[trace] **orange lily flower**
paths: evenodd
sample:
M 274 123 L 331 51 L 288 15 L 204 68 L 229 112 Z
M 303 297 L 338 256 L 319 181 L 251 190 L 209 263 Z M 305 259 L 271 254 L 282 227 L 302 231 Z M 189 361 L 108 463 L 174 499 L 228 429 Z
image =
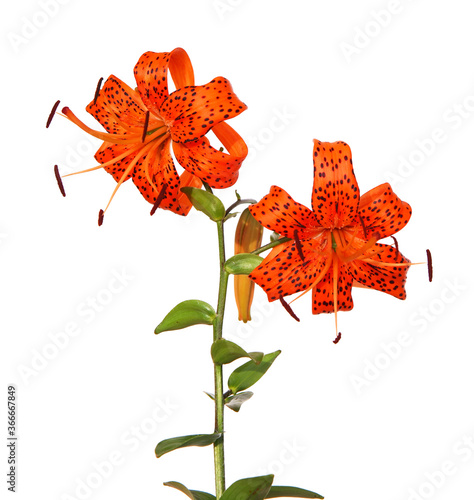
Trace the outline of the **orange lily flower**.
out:
M 62 111 L 67 118 L 89 134 L 104 141 L 95 156 L 100 165 L 82 172 L 104 168 L 118 182 L 107 207 L 122 183 L 131 178 L 146 200 L 155 205 L 152 214 L 157 206 L 185 216 L 191 208 L 191 204 L 180 188 L 186 186 L 201 187 L 203 181 L 213 188 L 224 188 L 232 185 L 236 182 L 241 164 L 248 152 L 245 142 L 225 121 L 238 115 L 248 107 L 236 97 L 228 80 L 219 76 L 204 86 L 195 86 L 193 69 L 188 54 L 180 47 L 170 52 L 160 53 L 147 52 L 141 56 L 134 70 L 137 88 L 133 89 L 113 75 L 108 78 L 86 109 L 108 132 L 94 131 L 82 122 L 66 107 Z M 227 151 L 215 149 L 205 136 L 211 129 Z M 182 174 L 178 175 L 170 152 L 171 146 L 176 159 L 185 170 Z M 177 89 L 170 93 L 168 87 L 168 71 Z M 104 211 L 100 210 L 99 226 L 102 222 Z
M 398 247 L 377 243 L 380 239 L 394 234 L 403 228 L 411 218 L 411 207 L 394 194 L 389 183 L 379 185 L 361 197 L 353 170 L 350 147 L 343 142 L 325 143 L 315 140 L 313 152 L 314 178 L 312 197 L 312 210 L 295 201 L 281 188 L 273 186 L 269 194 L 256 204 L 249 207 L 252 214 L 262 225 L 292 240 L 277 246 L 249 276 L 254 281 L 266 292 L 271 302 L 295 293 L 312 291 L 312 314 L 335 312 L 337 329 L 337 310 L 347 311 L 353 309 L 352 287 L 357 286 L 379 290 L 401 299 L 406 298 L 405 285 L 408 268 L 412 263 L 399 252 Z

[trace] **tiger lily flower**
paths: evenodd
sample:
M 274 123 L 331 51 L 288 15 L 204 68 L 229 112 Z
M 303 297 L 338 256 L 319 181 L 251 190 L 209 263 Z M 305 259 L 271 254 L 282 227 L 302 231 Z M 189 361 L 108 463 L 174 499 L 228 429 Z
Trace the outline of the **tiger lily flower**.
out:
M 264 226 L 291 240 L 277 246 L 249 276 L 255 282 L 266 292 L 271 302 L 295 293 L 312 291 L 312 314 L 335 312 L 337 331 L 337 311 L 347 311 L 353 309 L 352 287 L 356 286 L 378 290 L 400 299 L 406 299 L 405 284 L 410 261 L 402 255 L 396 246 L 378 243 L 380 239 L 391 236 L 403 228 L 411 218 L 411 207 L 394 194 L 389 183 L 380 185 L 361 196 L 353 169 L 350 147 L 343 142 L 325 143 L 315 140 L 313 153 L 314 177 L 312 196 L 312 210 L 295 201 L 281 188 L 273 186 L 267 196 L 249 208 L 254 217 Z
M 75 174 L 103 168 L 114 177 L 117 183 L 106 209 L 122 183 L 131 178 L 146 200 L 155 205 L 185 216 L 191 208 L 190 202 L 180 190 L 183 186 L 201 187 L 203 181 L 213 188 L 224 188 L 232 185 L 236 182 L 241 164 L 248 152 L 245 142 L 225 121 L 240 114 L 246 107 L 235 94 L 228 80 L 222 77 L 215 78 L 205 86 L 195 86 L 193 68 L 188 55 L 183 49 L 177 48 L 170 52 L 159 53 L 147 52 L 141 56 L 134 69 L 137 88 L 133 89 L 112 74 L 85 109 L 105 128 L 106 132 L 95 131 L 79 120 L 68 107 L 62 109 L 63 115 L 87 133 L 104 141 L 95 156 L 100 165 Z M 226 149 L 214 149 L 205 135 L 211 130 Z M 185 170 L 179 176 L 171 154 L 171 147 L 177 161 Z M 168 71 L 177 89 L 170 93 L 168 86 Z M 104 211 L 100 210 L 99 225 L 102 221 Z

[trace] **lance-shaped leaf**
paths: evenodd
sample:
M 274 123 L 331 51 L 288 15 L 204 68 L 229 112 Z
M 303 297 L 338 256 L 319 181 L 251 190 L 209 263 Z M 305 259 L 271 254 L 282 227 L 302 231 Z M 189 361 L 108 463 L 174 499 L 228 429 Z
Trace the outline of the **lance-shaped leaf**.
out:
M 225 208 L 220 199 L 213 194 L 204 190 L 188 186 L 180 189 L 185 194 L 196 209 L 204 213 L 212 220 L 216 222 L 223 220 L 225 216 Z
M 228 274 L 237 275 L 247 275 L 251 273 L 264 259 L 258 255 L 247 253 L 240 253 L 230 258 L 226 261 L 224 266 L 225 270 Z
M 216 314 L 212 306 L 205 302 L 198 300 L 187 300 L 177 305 L 168 313 L 160 324 L 155 328 L 155 334 L 167 331 L 182 329 L 193 325 L 200 324 L 212 325 L 215 318 L 216 318 Z
M 247 352 L 242 348 L 236 344 L 225 339 L 219 339 L 213 343 L 211 347 L 211 355 L 215 364 L 227 364 L 237 359 L 244 357 L 248 357 L 258 364 L 262 361 L 263 353 L 259 352 Z
M 221 498 L 221 500 L 264 500 L 270 489 L 274 476 L 271 475 L 270 475 L 242 479 L 233 483 L 230 487 L 226 489 Z
M 255 384 L 266 372 L 270 367 L 275 359 L 282 352 L 279 350 L 264 356 L 260 364 L 250 361 L 241 366 L 232 372 L 228 380 L 228 388 L 235 394 L 248 388 Z
M 165 454 L 180 448 L 195 446 L 204 447 L 212 444 L 223 435 L 220 433 L 215 433 L 213 434 L 205 434 L 191 435 L 172 438 L 161 441 L 155 448 L 155 454 L 158 459 Z
M 324 497 L 314 492 L 307 490 L 295 487 L 287 486 L 272 486 L 267 494 L 266 499 L 283 497 L 286 498 L 300 498 L 319 499 L 323 499 Z
M 249 400 L 253 396 L 253 392 L 247 391 L 245 392 L 241 392 L 230 396 L 225 399 L 225 405 L 235 412 L 239 412 L 240 409 L 243 403 Z
M 173 481 L 163 483 L 166 486 L 172 487 L 182 492 L 186 495 L 192 500 L 214 500 L 217 498 L 213 495 L 205 492 L 194 490 L 190 490 L 180 483 Z

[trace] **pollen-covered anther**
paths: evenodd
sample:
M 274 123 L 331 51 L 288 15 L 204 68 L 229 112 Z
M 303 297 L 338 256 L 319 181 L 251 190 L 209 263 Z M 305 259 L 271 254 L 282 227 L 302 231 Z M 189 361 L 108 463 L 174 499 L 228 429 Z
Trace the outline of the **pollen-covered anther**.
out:
M 104 217 L 104 210 L 100 209 L 98 217 L 98 224 L 100 227 L 103 223 Z
M 429 249 L 427 249 L 426 252 L 427 256 L 427 260 L 428 272 L 429 282 L 432 282 L 433 276 L 433 272 L 432 257 L 431 253 Z
M 301 242 L 299 238 L 298 231 L 296 228 L 293 235 L 296 247 L 296 248 L 301 259 L 304 262 L 305 259 L 302 247 Z
M 281 295 L 279 299 L 282 305 L 285 309 L 290 315 L 293 318 L 297 321 L 299 322 L 300 320 L 296 315 L 288 303 L 284 300 L 282 296 Z
M 339 332 L 336 337 L 333 341 L 334 344 L 337 344 L 341 339 L 341 332 Z
M 103 77 L 101 77 L 98 82 L 95 93 L 93 101 L 94 105 L 95 105 L 99 96 L 103 79 Z
M 141 140 L 142 144 L 144 142 L 147 134 L 149 121 L 150 116 L 150 112 L 148 111 L 147 111 L 145 116 L 145 120 L 144 125 L 143 132 Z
M 165 196 L 168 185 L 167 183 L 164 183 L 150 212 L 151 217 L 156 211 L 159 207 Z
M 47 120 L 46 127 L 47 128 L 49 128 L 50 125 L 58 107 L 60 103 L 60 100 L 58 100 L 53 106 L 53 107 Z
M 58 165 L 55 165 L 54 167 L 54 171 L 57 182 L 62 195 L 63 195 L 64 198 L 66 195 L 64 187 L 62 181 L 61 176 L 59 172 Z
M 395 246 L 396 252 L 396 256 L 398 259 L 399 253 L 399 248 L 397 239 L 393 236 L 390 237 L 393 239 Z

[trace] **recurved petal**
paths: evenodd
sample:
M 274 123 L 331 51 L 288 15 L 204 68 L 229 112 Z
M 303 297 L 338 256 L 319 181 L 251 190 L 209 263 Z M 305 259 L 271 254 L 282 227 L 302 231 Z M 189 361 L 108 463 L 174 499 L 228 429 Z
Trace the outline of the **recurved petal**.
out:
M 96 153 L 94 158 L 101 164 L 108 164 L 104 166 L 104 170 L 113 176 L 118 183 L 119 181 L 129 165 L 139 152 L 139 148 L 132 144 L 113 144 L 104 142 Z M 129 173 L 125 180 L 128 180 L 133 174 Z
M 180 180 L 172 159 L 170 152 L 170 139 L 153 149 L 137 163 L 133 173 L 133 181 L 140 191 L 146 200 L 154 204 L 166 183 L 166 187 L 159 208 L 170 210 L 179 215 L 186 215 L 189 210 L 187 207 L 182 207 L 180 203 Z
M 186 170 L 199 178 L 214 188 L 225 188 L 233 185 L 237 181 L 240 168 L 243 158 L 234 156 L 217 150 L 211 146 L 206 138 L 202 138 L 195 141 L 184 143 L 173 142 L 173 150 L 177 160 Z
M 312 200 L 312 207 L 319 225 L 328 228 L 339 228 L 349 225 L 357 214 L 360 193 L 352 165 L 352 157 L 350 147 L 342 141 L 331 143 L 314 140 L 313 156 L 314 178 Z
M 233 91 L 230 82 L 222 77 L 217 77 L 204 86 L 192 86 L 180 88 L 171 94 L 161 105 L 160 114 L 170 128 L 171 137 L 174 141 L 183 143 L 203 137 L 213 126 L 238 115 L 248 107 L 241 102 Z
M 399 198 L 392 190 L 390 184 L 384 183 L 372 189 L 361 197 L 359 207 L 359 213 L 362 219 L 363 224 L 358 234 L 359 237 L 370 238 L 374 233 L 378 232 L 381 238 L 392 235 L 402 229 L 408 222 L 411 216 L 412 211 L 410 205 Z
M 328 313 L 335 313 L 334 300 L 334 274 L 331 267 L 322 280 L 312 289 L 312 310 L 313 314 Z M 337 311 L 350 311 L 353 307 L 353 302 L 351 293 L 353 281 L 353 277 L 349 274 L 345 265 L 340 265 L 338 269 L 337 282 Z
M 89 104 L 86 109 L 109 133 L 120 134 L 126 134 L 132 132 L 138 133 L 143 126 L 147 109 L 142 102 L 139 94 L 112 74 L 106 81 L 102 87 L 96 99 Z
M 366 287 L 384 292 L 402 300 L 406 298 L 405 284 L 407 279 L 408 265 L 402 265 L 398 266 L 395 264 L 408 264 L 411 262 L 406 258 L 395 248 L 391 246 L 377 243 L 367 254 L 356 260 L 346 264 L 348 271 L 356 282 Z
M 300 240 L 313 236 L 317 232 L 319 224 L 313 212 L 303 205 L 293 200 L 291 196 L 281 188 L 275 186 L 271 186 L 270 193 L 257 203 L 250 206 L 249 209 L 253 216 L 265 227 L 279 234 L 287 237 L 294 238 L 294 232 L 298 230 L 298 236 Z
M 279 300 L 278 299 L 298 292 L 302 292 L 313 285 L 315 281 L 324 277 L 321 275 L 327 271 L 327 264 L 331 254 L 319 252 L 318 243 L 313 240 L 307 240 L 301 242 L 303 252 L 305 256 L 304 262 L 301 258 L 296 248 L 295 242 L 290 242 L 284 243 L 275 248 L 253 272 L 248 276 L 267 293 L 269 301 Z
M 155 115 L 159 115 L 159 109 L 162 103 L 169 95 L 168 86 L 168 69 L 177 88 L 189 85 L 194 85 L 194 75 L 192 65 L 188 55 L 183 49 L 178 48 L 170 52 L 157 53 L 153 52 L 147 52 L 142 55 L 134 68 L 134 72 L 138 90 L 145 106 Z

